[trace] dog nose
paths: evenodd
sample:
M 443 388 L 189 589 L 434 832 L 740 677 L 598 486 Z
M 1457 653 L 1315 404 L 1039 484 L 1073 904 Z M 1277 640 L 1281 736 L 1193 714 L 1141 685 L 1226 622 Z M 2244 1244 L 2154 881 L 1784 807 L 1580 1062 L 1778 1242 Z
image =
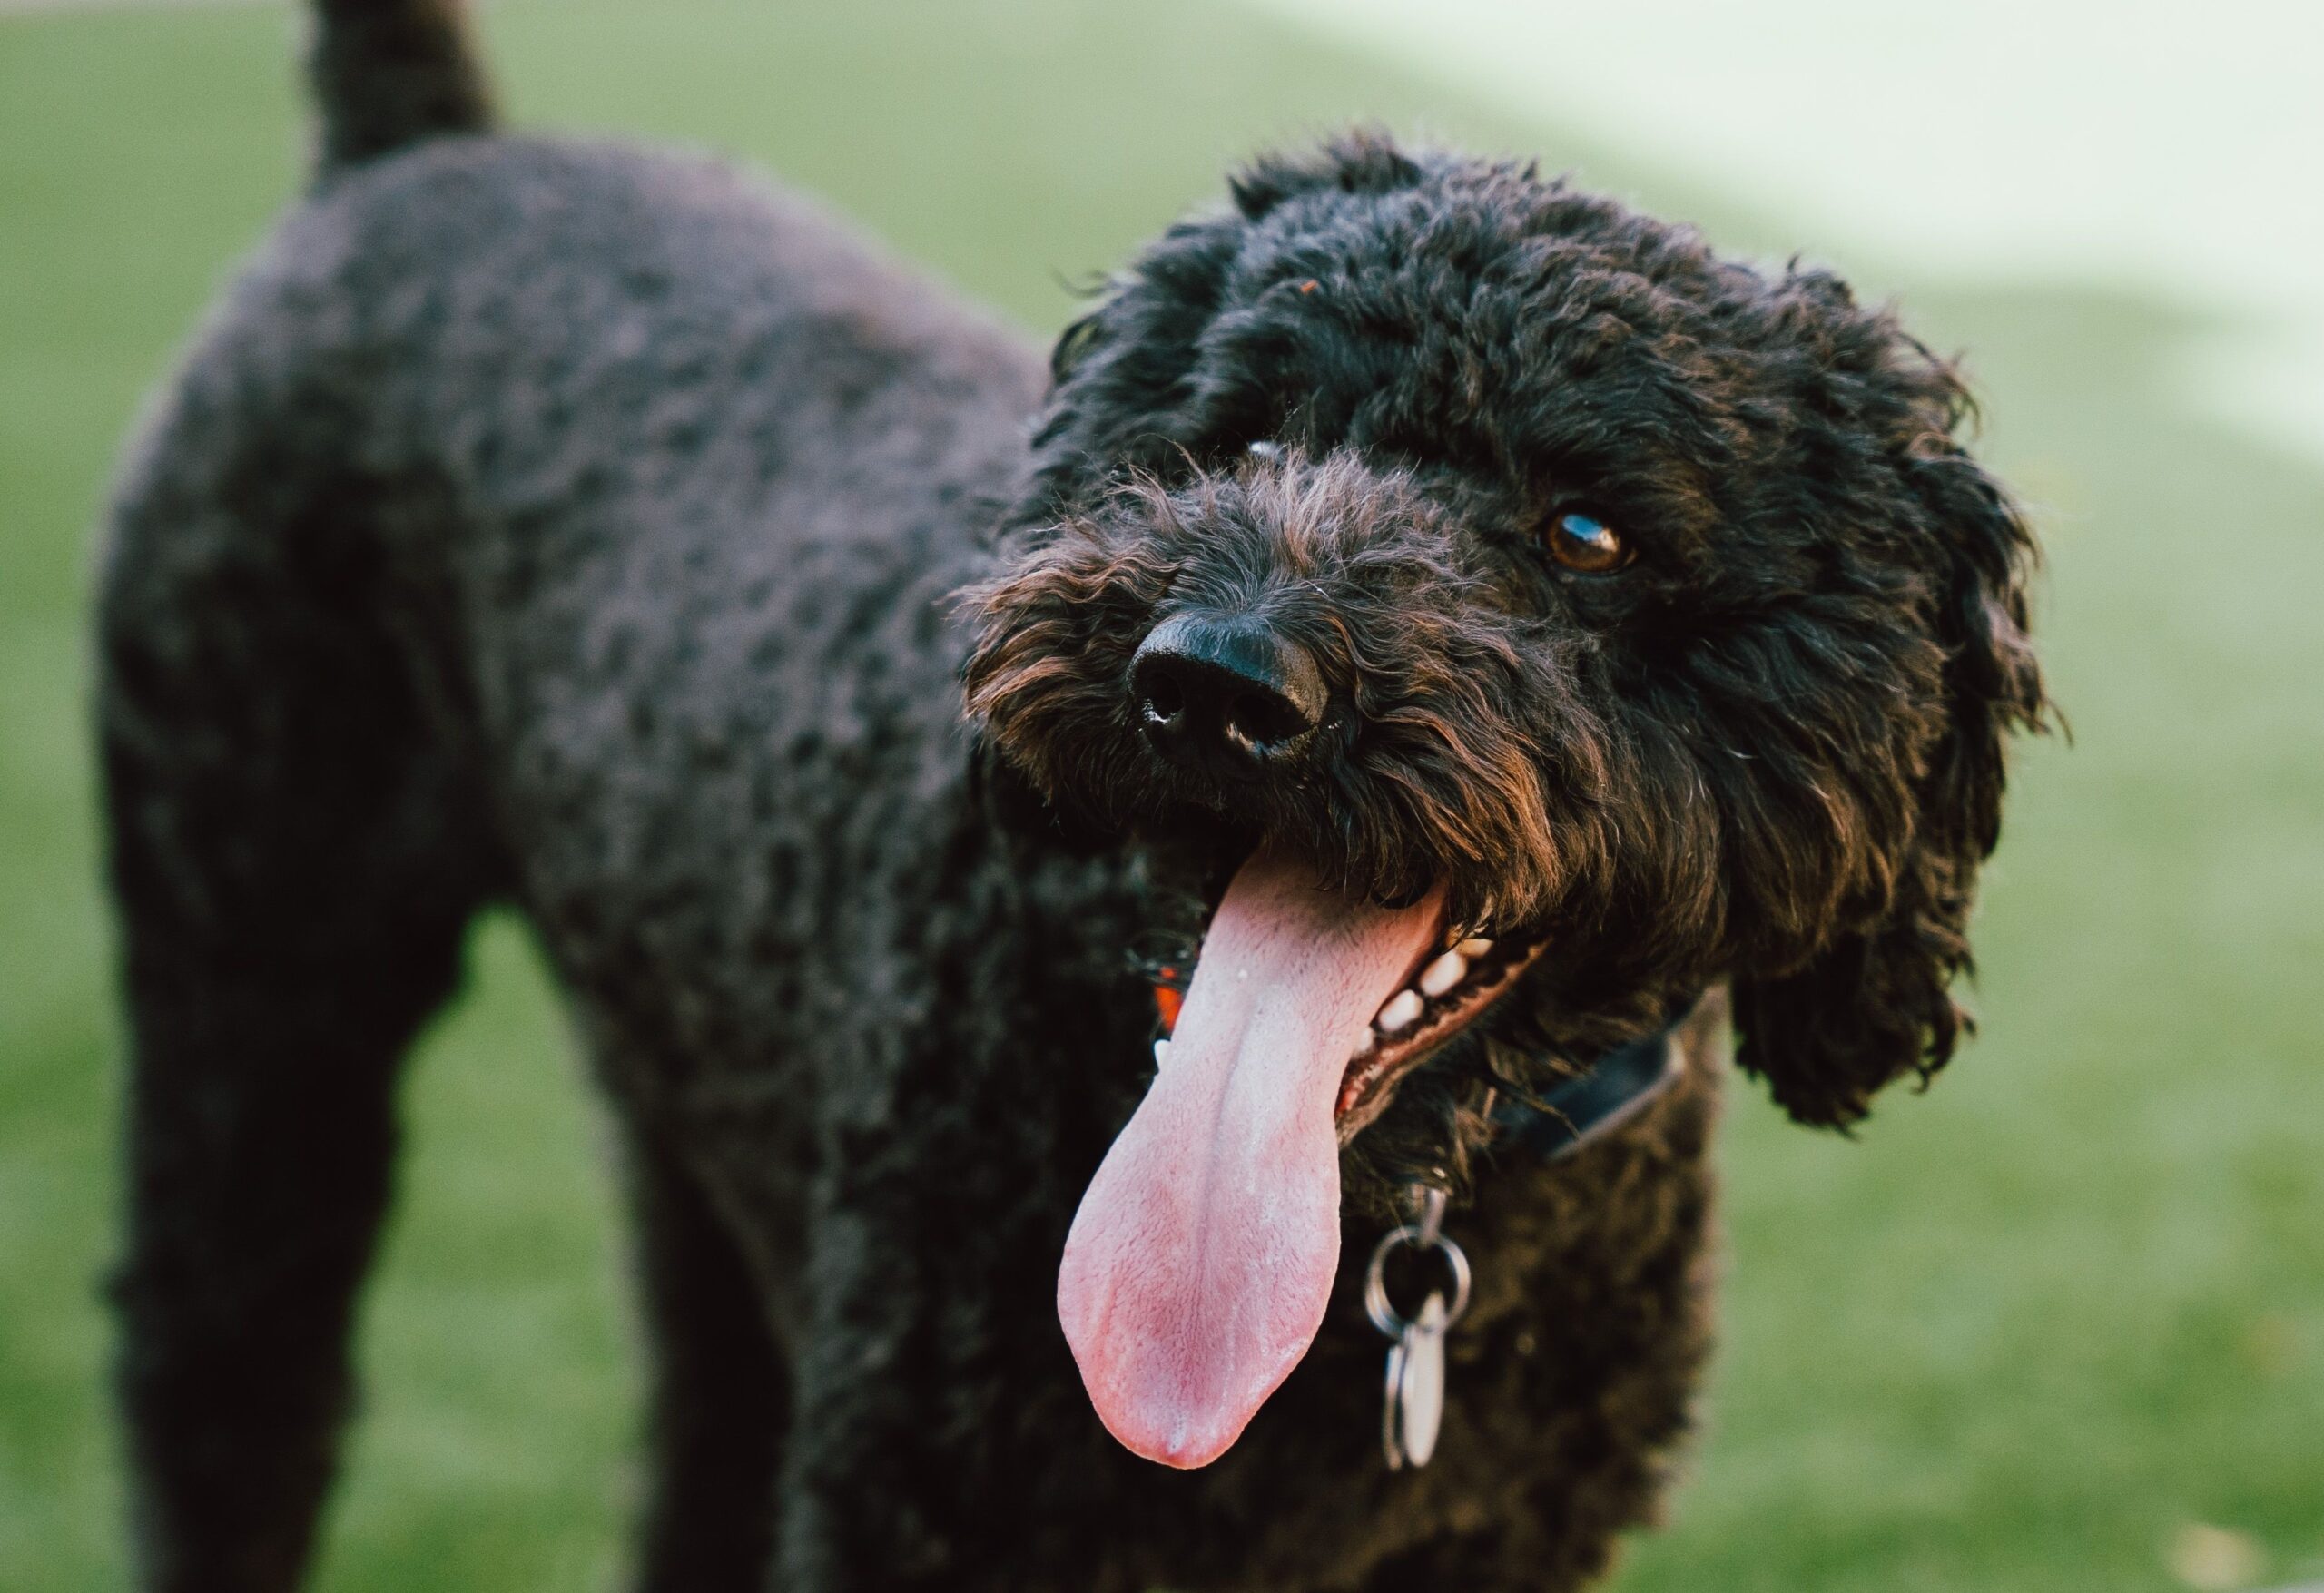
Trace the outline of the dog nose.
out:
M 1230 779 L 1252 777 L 1295 756 L 1311 739 L 1323 716 L 1327 693 L 1313 656 L 1256 618 L 1187 614 L 1167 620 L 1147 637 L 1130 664 L 1130 684 L 1146 737 L 1160 754 L 1174 762 Z

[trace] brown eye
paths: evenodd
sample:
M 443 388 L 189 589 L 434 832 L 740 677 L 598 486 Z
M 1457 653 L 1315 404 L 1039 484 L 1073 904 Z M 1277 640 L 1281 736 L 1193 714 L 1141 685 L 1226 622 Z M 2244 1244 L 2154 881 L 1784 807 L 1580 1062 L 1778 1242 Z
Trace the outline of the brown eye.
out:
M 1565 511 L 1554 516 L 1543 535 L 1551 557 L 1562 567 L 1580 573 L 1593 575 L 1609 574 L 1625 567 L 1632 559 L 1632 552 L 1621 537 L 1597 517 L 1581 511 Z

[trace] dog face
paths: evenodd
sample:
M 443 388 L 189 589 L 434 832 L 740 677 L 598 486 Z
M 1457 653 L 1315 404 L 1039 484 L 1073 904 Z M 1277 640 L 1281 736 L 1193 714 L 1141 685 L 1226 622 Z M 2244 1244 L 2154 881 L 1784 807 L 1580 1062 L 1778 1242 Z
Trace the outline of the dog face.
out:
M 975 595 L 981 633 L 967 674 L 970 708 L 997 754 L 1068 818 L 1146 846 L 1210 919 L 1184 1031 L 1221 945 L 1308 1024 L 1316 1075 L 1361 1193 L 1461 1163 L 1483 1076 L 1516 1085 L 1660 1025 L 1713 978 L 1733 979 L 1743 1062 L 1799 1120 L 1845 1126 L 1885 1082 L 1943 1064 L 1964 1021 L 1951 998 L 1976 868 L 1996 841 L 2005 733 L 2046 713 L 2025 625 L 2031 539 L 2005 495 L 1954 438 L 1968 403 L 1954 371 L 1827 274 L 1766 275 L 1713 257 L 1697 237 L 1512 167 L 1411 155 L 1362 135 L 1304 160 L 1263 162 L 1234 184 L 1235 211 L 1176 226 L 1062 342 L 1004 573 Z M 1264 1014 L 1218 1007 L 1198 1065 L 1234 1075 Z M 1353 1020 L 1323 1021 L 1320 1008 L 1377 1001 Z

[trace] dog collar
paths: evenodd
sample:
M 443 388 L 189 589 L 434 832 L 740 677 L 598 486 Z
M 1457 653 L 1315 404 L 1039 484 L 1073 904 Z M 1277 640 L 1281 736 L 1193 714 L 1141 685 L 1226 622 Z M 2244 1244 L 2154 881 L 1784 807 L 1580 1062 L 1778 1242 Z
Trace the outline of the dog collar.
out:
M 1602 1054 L 1577 1074 L 1539 1093 L 1530 1101 L 1505 1095 L 1498 1096 L 1490 1113 L 1498 1142 L 1553 1164 L 1626 1125 L 1677 1083 L 1685 1065 L 1675 1023 L 1654 1035 Z

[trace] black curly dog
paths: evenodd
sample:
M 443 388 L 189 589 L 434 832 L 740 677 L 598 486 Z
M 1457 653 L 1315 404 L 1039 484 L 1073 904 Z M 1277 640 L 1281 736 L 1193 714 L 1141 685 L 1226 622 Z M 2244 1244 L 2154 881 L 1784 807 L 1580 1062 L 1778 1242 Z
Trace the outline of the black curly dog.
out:
M 1884 1084 L 1946 1059 L 1975 870 L 1996 840 L 2005 735 L 2046 717 L 2024 613 L 2033 544 L 2006 496 L 1955 440 L 1967 404 L 1955 372 L 1828 275 L 1723 261 L 1696 236 L 1513 166 L 1403 150 L 1372 134 L 1250 167 L 1224 209 L 1172 226 L 1041 364 L 1023 345 L 793 201 L 702 162 L 495 136 L 453 0 L 322 0 L 316 65 L 326 130 L 320 177 L 217 309 L 128 459 L 103 573 L 101 717 L 134 1050 L 122 1364 L 144 1585 L 160 1590 L 290 1589 L 304 1573 L 350 1396 L 349 1322 L 390 1186 L 399 1057 L 457 982 L 464 928 L 486 903 L 518 903 L 547 946 L 625 1133 L 652 1355 L 651 1484 L 636 1585 L 652 1589 L 1574 1588 L 1600 1572 L 1666 1481 L 1707 1342 L 1709 1132 L 1727 1037 L 1795 1118 L 1846 1126 Z M 1391 1470 L 1381 1450 L 1383 1341 L 1360 1302 L 1364 1259 L 1418 1184 L 1447 1188 L 1476 1287 L 1452 1332 L 1443 1443 L 1427 1469 Z M 1573 1155 L 1549 1160 L 1528 1137 L 1600 1057 L 1677 1025 L 1678 1081 Z M 1169 1048 L 1157 1054 L 1154 982 L 1176 993 L 1202 944 Z

